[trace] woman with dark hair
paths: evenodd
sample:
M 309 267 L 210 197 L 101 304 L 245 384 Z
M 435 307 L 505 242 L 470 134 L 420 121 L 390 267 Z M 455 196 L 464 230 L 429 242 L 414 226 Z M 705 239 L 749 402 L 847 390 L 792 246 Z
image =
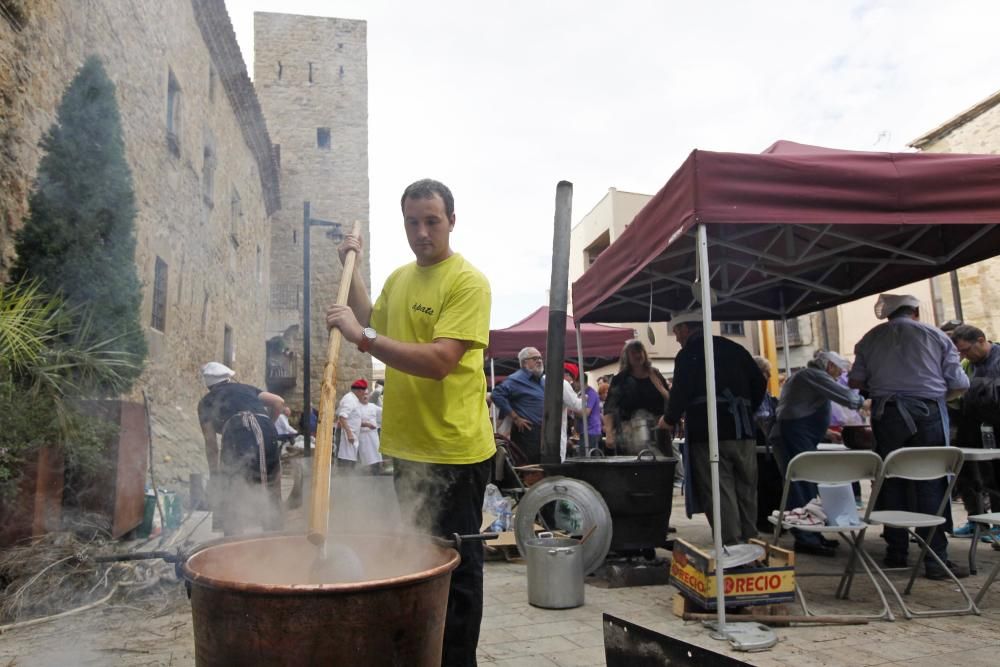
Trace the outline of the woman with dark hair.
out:
M 619 372 L 612 378 L 603 410 L 604 428 L 608 448 L 635 454 L 656 442 L 654 429 L 661 428 L 661 418 L 664 414 L 669 397 L 668 383 L 661 373 L 653 366 L 641 341 L 634 339 L 626 343 L 620 357 Z

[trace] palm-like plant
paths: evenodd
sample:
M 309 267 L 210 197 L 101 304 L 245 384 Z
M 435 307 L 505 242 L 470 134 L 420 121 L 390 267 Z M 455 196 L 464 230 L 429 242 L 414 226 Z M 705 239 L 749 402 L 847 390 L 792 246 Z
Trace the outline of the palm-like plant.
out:
M 0 414 L 0 493 L 10 490 L 10 482 L 16 480 L 18 467 L 27 454 L 43 445 L 60 447 L 69 461 L 82 464 L 93 461 L 108 435 L 109 426 L 80 412 L 80 400 L 114 395 L 125 389 L 142 365 L 135 356 L 121 350 L 115 338 L 103 338 L 98 335 L 86 310 L 66 306 L 62 299 L 44 294 L 36 282 L 0 285 L 0 400 L 6 407 Z

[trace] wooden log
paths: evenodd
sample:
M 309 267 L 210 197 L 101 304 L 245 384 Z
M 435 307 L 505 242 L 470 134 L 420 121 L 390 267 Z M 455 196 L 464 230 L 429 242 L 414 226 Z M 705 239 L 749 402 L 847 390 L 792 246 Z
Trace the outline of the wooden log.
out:
M 869 623 L 868 619 L 848 616 L 808 616 L 784 615 L 743 614 L 727 616 L 735 621 L 751 621 L 766 624 L 814 624 L 837 625 L 863 625 Z M 685 612 L 682 617 L 684 620 L 701 621 L 707 620 L 711 621 L 717 618 L 716 613 L 701 613 Z

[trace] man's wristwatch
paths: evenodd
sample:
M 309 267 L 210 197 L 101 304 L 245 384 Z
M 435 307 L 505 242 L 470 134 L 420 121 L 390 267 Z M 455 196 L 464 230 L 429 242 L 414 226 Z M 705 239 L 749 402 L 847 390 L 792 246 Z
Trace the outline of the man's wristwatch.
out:
M 357 346 L 360 351 L 367 353 L 377 337 L 376 331 L 373 328 L 367 327 L 362 330 L 362 338 Z

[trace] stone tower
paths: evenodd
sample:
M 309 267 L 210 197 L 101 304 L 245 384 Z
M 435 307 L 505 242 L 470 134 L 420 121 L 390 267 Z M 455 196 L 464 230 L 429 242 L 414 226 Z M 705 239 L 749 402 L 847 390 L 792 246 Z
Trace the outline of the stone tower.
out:
M 366 250 L 370 248 L 368 223 L 369 209 L 366 21 L 270 13 L 255 13 L 254 82 L 279 164 L 282 209 L 272 217 L 270 307 L 267 328 L 269 338 L 283 335 L 283 341 L 269 344 L 269 387 L 282 394 L 294 410 L 302 407 L 303 379 L 303 202 L 310 202 L 311 218 L 339 222 L 349 231 L 355 220 L 361 221 Z M 312 226 L 310 247 L 311 325 L 311 390 L 313 406 L 318 406 L 320 385 L 326 359 L 328 336 L 324 321 L 325 308 L 335 301 L 342 273 L 335 242 L 328 238 L 323 227 Z M 349 344 L 343 344 L 338 370 L 337 396 L 341 396 L 358 376 L 371 377 L 371 359 Z M 370 290 L 370 266 L 367 255 L 360 269 Z M 280 377 L 282 356 L 287 363 L 285 377 Z M 276 347 L 295 353 L 282 355 Z

